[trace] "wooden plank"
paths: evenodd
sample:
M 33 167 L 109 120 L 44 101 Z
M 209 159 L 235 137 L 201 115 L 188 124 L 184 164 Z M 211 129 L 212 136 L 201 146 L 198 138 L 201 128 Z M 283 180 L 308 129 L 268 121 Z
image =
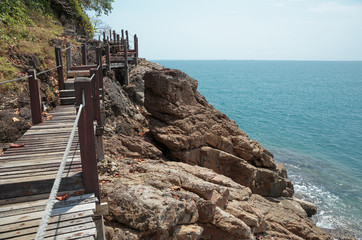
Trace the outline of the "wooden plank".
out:
M 52 166 L 51 167 L 33 168 L 29 169 L 25 168 L 18 169 L 14 169 L 7 171 L 1 171 L 0 174 L 0 179 L 5 178 L 12 177 L 16 177 L 20 176 L 17 174 L 37 174 L 49 171 L 58 171 L 59 167 L 59 163 L 58 165 Z M 72 164 L 66 165 L 64 171 L 67 171 L 81 168 L 81 163 L 77 163 L 79 164 Z M 16 175 L 18 176 L 13 176 Z
M 55 172 L 48 172 L 38 175 L 30 176 L 30 175 L 17 178 L 1 178 L 0 181 L 0 185 L 7 185 L 15 183 L 30 182 L 40 181 L 47 180 L 55 179 L 56 175 L 57 175 L 57 171 L 53 171 Z M 62 174 L 62 178 L 71 177 L 72 177 L 82 172 L 80 171 L 69 171 Z
M 28 201 L 35 201 L 44 199 L 48 199 L 50 193 L 44 193 L 46 194 L 41 194 L 29 196 L 25 196 L 7 199 L 0 199 L 0 206 L 8 205 L 11 204 L 22 203 Z M 73 196 L 84 195 L 84 189 L 74 189 L 74 190 L 59 192 L 57 193 L 60 194 L 69 194 L 70 196 L 75 195 Z
M 55 162 L 60 163 L 61 159 L 62 158 L 56 157 L 58 158 L 49 158 L 49 156 L 46 160 L 40 158 L 24 161 L 7 161 L 1 162 L 0 167 L 0 168 L 17 167 L 22 167 L 20 166 L 26 167 L 24 166 L 38 165 L 54 163 Z M 67 159 L 67 162 L 78 161 L 80 161 L 80 157 L 77 156 L 75 157 L 72 156 Z M 41 162 L 38 161 L 42 160 L 41 161 Z
M 63 232 L 67 227 L 77 225 L 79 229 L 89 228 L 89 223 L 93 223 L 93 219 L 91 217 L 88 217 L 84 218 L 72 219 L 69 221 L 58 222 L 52 223 L 48 223 L 45 236 L 54 236 L 55 234 L 54 230 L 61 229 L 62 229 Z M 36 234 L 40 223 L 40 220 L 41 219 L 29 222 L 31 224 L 25 224 L 25 228 L 24 225 L 20 226 L 18 229 L 8 228 L 7 232 L 1 233 L 0 234 L 0 239 L 12 238 L 12 237 L 16 236 L 18 237 L 31 234 Z M 32 228 L 27 226 L 32 225 Z
M 6 173 L 9 171 L 28 171 L 26 170 L 32 171 L 36 171 L 41 169 L 42 168 L 59 168 L 59 162 L 54 162 L 56 163 L 44 164 L 43 163 L 36 165 L 31 165 L 23 167 L 14 167 L 4 168 L 0 168 L 0 173 Z M 81 161 L 74 161 L 72 162 L 68 162 L 66 163 L 66 167 L 68 167 L 74 165 L 76 166 L 81 164 Z
M 93 216 L 93 212 L 92 210 L 88 210 L 86 211 L 80 212 L 55 216 L 49 218 L 48 224 L 59 223 L 67 221 L 71 221 L 73 220 L 85 218 L 86 219 Z M 4 233 L 10 231 L 15 231 L 19 229 L 33 227 L 38 227 L 40 223 L 41 219 L 41 218 L 33 220 L 24 222 L 22 222 L 14 223 L 6 225 L 3 229 L 0 227 L 0 234 L 2 230 Z
M 68 71 L 68 77 L 76 77 L 80 76 L 81 78 L 81 76 L 85 77 L 89 77 L 90 75 L 90 71 L 88 70 L 78 70 L 74 71 Z
M 95 228 L 95 226 L 94 222 L 89 222 L 91 223 L 87 223 L 79 225 L 70 226 L 62 228 L 52 229 L 48 231 L 48 229 L 45 233 L 44 239 L 52 239 L 56 238 L 53 236 L 57 236 L 56 239 L 70 239 L 69 237 L 78 235 L 83 236 L 85 233 L 88 237 L 89 236 L 96 233 L 87 230 Z M 15 240 L 31 239 L 35 238 L 37 228 L 36 228 L 34 233 L 34 231 L 30 234 L 25 235 L 13 238 L 10 239 Z M 73 239 L 75 238 L 70 238 Z
M 82 231 L 70 233 L 65 234 L 61 235 L 57 235 L 57 240 L 74 239 L 82 239 L 87 238 L 91 236 L 96 236 L 97 232 L 96 233 L 96 228 L 90 228 L 92 229 L 87 229 Z M 54 237 L 46 237 L 48 238 L 44 238 L 44 240 L 54 240 Z
M 46 176 L 56 176 L 58 169 L 54 169 L 52 170 L 44 171 L 32 172 L 34 173 L 28 172 L 20 173 L 4 175 L 0 177 L 0 183 L 2 179 L 3 180 L 7 183 L 12 181 L 17 182 L 16 179 L 30 178 L 30 177 L 38 179 L 41 179 L 41 177 Z M 80 166 L 76 166 L 78 167 L 73 167 L 65 168 L 63 174 L 63 176 L 68 177 L 72 175 L 72 174 L 81 173 L 82 171 L 82 167 Z M 6 182 L 6 180 L 7 178 L 8 182 Z
M 39 212 L 28 213 L 19 215 L 4 217 L 0 223 L 0 228 L 2 229 L 1 225 L 2 226 L 13 223 L 22 222 L 28 221 L 41 218 L 43 214 L 43 211 L 37 211 Z M 96 204 L 94 203 L 89 203 L 85 204 L 61 208 L 55 209 L 53 209 L 51 216 L 55 216 L 64 214 L 80 212 L 90 210 L 94 211 L 95 209 Z
M 21 206 L 16 205 L 14 206 L 4 207 L 4 209 L 1 209 L 0 216 L 1 218 L 10 216 L 21 215 L 26 213 L 30 213 L 34 212 L 43 211 L 48 201 L 48 199 L 46 199 L 42 201 L 37 201 L 33 203 L 26 205 Z M 68 199 L 65 201 L 54 200 L 54 209 L 68 206 L 72 206 L 90 203 L 95 202 L 97 202 L 97 198 L 93 197 L 84 199 L 74 199 L 72 200 Z
M 27 196 L 43 194 L 50 192 L 54 182 L 54 179 L 46 179 L 41 181 L 25 182 L 21 182 L 9 184 L 0 185 L 0 199 L 15 198 L 23 196 Z M 79 173 L 71 177 L 63 178 L 58 191 L 68 191 L 83 188 L 83 174 Z
M 2 212 L 11 211 L 19 209 L 24 209 L 37 206 L 45 206 L 48 200 L 48 198 L 45 198 L 41 199 L 32 201 L 16 203 L 3 206 L 0 207 L 0 215 L 1 213 Z M 94 194 L 90 193 L 91 194 L 85 194 L 76 196 L 72 196 L 68 198 L 68 199 L 64 201 L 54 200 L 55 206 L 54 204 L 54 208 L 58 208 L 65 205 L 70 205 L 74 203 L 74 202 L 78 202 L 78 204 L 80 204 L 91 201 L 97 201 L 97 199 L 95 199 Z
M 64 151 L 57 151 L 59 152 L 42 153 L 38 153 L 34 152 L 31 154 L 27 154 L 9 155 L 9 156 L 5 154 L 5 155 L 0 156 L 0 161 L 5 160 L 20 160 L 25 158 L 30 160 L 33 159 L 43 159 L 47 157 L 51 158 L 60 157 L 58 156 L 62 157 L 64 155 Z M 70 157 L 71 155 L 71 151 L 69 155 Z

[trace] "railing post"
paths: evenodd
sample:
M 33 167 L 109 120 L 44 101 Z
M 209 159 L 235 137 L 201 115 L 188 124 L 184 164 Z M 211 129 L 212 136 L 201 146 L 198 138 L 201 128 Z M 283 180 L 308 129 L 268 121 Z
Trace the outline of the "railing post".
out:
M 101 125 L 100 105 L 100 101 L 99 94 L 100 96 L 99 89 L 99 73 L 98 69 L 94 68 L 93 68 L 91 69 L 90 70 L 90 74 L 92 77 L 94 73 L 94 76 L 92 80 L 91 79 L 92 85 L 93 104 L 94 112 L 94 120 L 97 120 L 97 125 Z
M 67 51 L 66 49 L 66 57 L 67 71 L 70 71 L 71 69 L 72 64 L 71 51 L 71 45 L 68 41 L 66 44 Z
M 99 88 L 101 89 L 102 93 L 102 100 L 104 100 L 104 96 L 103 81 L 103 70 L 102 55 L 102 51 L 101 47 L 97 47 L 96 50 L 96 58 L 97 64 L 99 68 L 98 70 L 99 72 Z
M 134 44 L 135 58 L 135 65 L 138 65 L 138 38 L 136 34 L 134 36 Z
M 82 51 L 82 65 L 87 65 L 87 48 L 86 44 L 82 44 L 81 53 Z
M 128 86 L 129 84 L 129 76 L 128 59 L 128 50 L 126 40 L 123 40 L 123 43 L 125 47 L 124 48 L 124 73 L 125 85 Z
M 125 31 L 126 35 L 126 46 L 128 50 L 129 48 L 129 41 L 128 30 Z
M 117 48 L 119 53 L 121 51 L 120 40 L 120 36 L 121 35 L 117 34 Z
M 74 84 L 75 88 L 75 93 L 76 105 L 84 104 L 78 125 L 78 129 L 80 148 L 81 160 L 82 164 L 83 178 L 85 193 L 94 193 L 100 202 L 101 201 L 100 194 L 100 190 L 98 176 L 95 143 L 93 120 L 92 92 L 91 82 L 90 78 L 82 77 L 77 77 Z M 85 101 L 83 104 L 83 98 Z
M 61 48 L 59 47 L 55 47 L 56 63 L 57 66 L 61 66 L 57 68 L 58 76 L 58 84 L 59 90 L 64 90 L 65 87 L 64 82 L 64 74 L 62 58 Z
M 36 77 L 36 70 L 33 69 L 28 71 L 28 79 L 30 95 L 31 111 L 32 118 L 32 122 L 34 125 L 43 122 L 42 113 L 41 102 L 41 98 L 39 81 Z
M 105 47 L 106 61 L 106 62 L 108 69 L 111 69 L 110 58 L 110 47 L 108 42 Z

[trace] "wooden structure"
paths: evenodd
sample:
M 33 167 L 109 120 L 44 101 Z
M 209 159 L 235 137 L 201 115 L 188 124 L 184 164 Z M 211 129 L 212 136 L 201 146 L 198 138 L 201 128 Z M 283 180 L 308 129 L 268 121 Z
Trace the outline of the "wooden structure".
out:
M 96 64 L 87 65 L 87 49 L 84 44 L 82 48 L 83 57 L 81 66 L 71 66 L 71 58 L 67 55 L 67 79 L 65 79 L 62 57 L 62 51 L 59 47 L 55 49 L 57 63 L 58 79 L 60 94 L 67 96 L 61 100 L 62 105 L 46 116 L 41 112 L 40 92 L 35 70 L 29 71 L 29 85 L 31 100 L 33 126 L 16 142 L 19 148 L 9 148 L 0 158 L 0 239 L 34 239 L 46 205 L 50 200 L 55 203 L 45 232 L 44 239 L 104 239 L 103 219 L 102 215 L 107 213 L 107 205 L 101 202 L 100 188 L 98 179 L 97 162 L 104 158 L 102 137 L 104 121 L 103 91 L 103 75 L 102 48 L 96 48 Z M 66 161 L 59 192 L 61 200 L 53 199 L 47 199 L 51 190 L 71 132 L 73 127 L 77 111 L 72 105 L 74 102 L 77 106 L 82 105 L 76 136 L 70 148 L 70 153 Z M 68 44 L 67 53 L 71 52 Z
M 34 239 L 41 218 L 66 145 L 75 117 L 75 110 L 73 106 L 59 106 L 45 121 L 32 127 L 16 143 L 25 145 L 20 148 L 10 148 L 0 158 L 0 239 Z M 92 217 L 95 217 L 97 199 L 93 193 L 85 194 L 82 165 L 80 154 L 79 141 L 74 141 L 71 148 L 71 153 L 67 161 L 60 189 L 61 194 L 67 194 L 71 197 L 64 201 L 54 200 L 56 202 L 45 235 L 45 239 L 53 239 L 55 235 L 62 238 L 78 236 L 87 239 L 93 239 L 97 236 L 96 225 Z

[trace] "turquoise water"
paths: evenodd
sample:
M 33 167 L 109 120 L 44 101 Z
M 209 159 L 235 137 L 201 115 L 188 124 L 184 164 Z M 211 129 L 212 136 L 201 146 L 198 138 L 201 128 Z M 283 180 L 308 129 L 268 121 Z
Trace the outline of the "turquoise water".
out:
M 228 115 L 230 119 L 234 120 L 249 137 L 260 142 L 274 154 L 276 161 L 284 163 L 287 167 L 289 178 L 293 181 L 296 192 L 296 196 L 313 202 L 318 205 L 319 213 L 312 218 L 318 226 L 331 229 L 346 229 L 354 232 L 358 238 L 362 238 L 362 101 L 362 62 L 286 61 L 223 61 L 155 61 L 166 67 L 180 69 L 199 81 L 199 90 L 214 107 Z

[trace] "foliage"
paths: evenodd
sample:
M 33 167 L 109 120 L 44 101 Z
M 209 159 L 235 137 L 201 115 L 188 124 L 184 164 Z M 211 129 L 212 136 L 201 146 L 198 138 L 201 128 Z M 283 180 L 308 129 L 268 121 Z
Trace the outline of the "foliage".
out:
M 42 64 L 41 68 L 46 68 L 46 62 L 54 61 L 54 49 L 49 45 L 49 41 L 59 37 L 62 32 L 62 26 L 56 24 L 56 20 L 51 14 L 49 2 L 46 0 L 2 0 L 0 7 L 0 81 L 4 81 L 24 75 L 24 70 L 22 66 L 26 65 L 26 61 L 18 56 L 25 55 L 32 55 L 37 57 Z M 15 82 L 5 85 L 9 87 L 20 85 Z
M 92 10 L 96 12 L 98 17 L 100 15 L 101 15 L 102 12 L 107 15 L 111 12 L 112 8 L 112 2 L 113 4 L 114 0 L 80 0 L 81 2 L 82 7 L 86 10 Z

